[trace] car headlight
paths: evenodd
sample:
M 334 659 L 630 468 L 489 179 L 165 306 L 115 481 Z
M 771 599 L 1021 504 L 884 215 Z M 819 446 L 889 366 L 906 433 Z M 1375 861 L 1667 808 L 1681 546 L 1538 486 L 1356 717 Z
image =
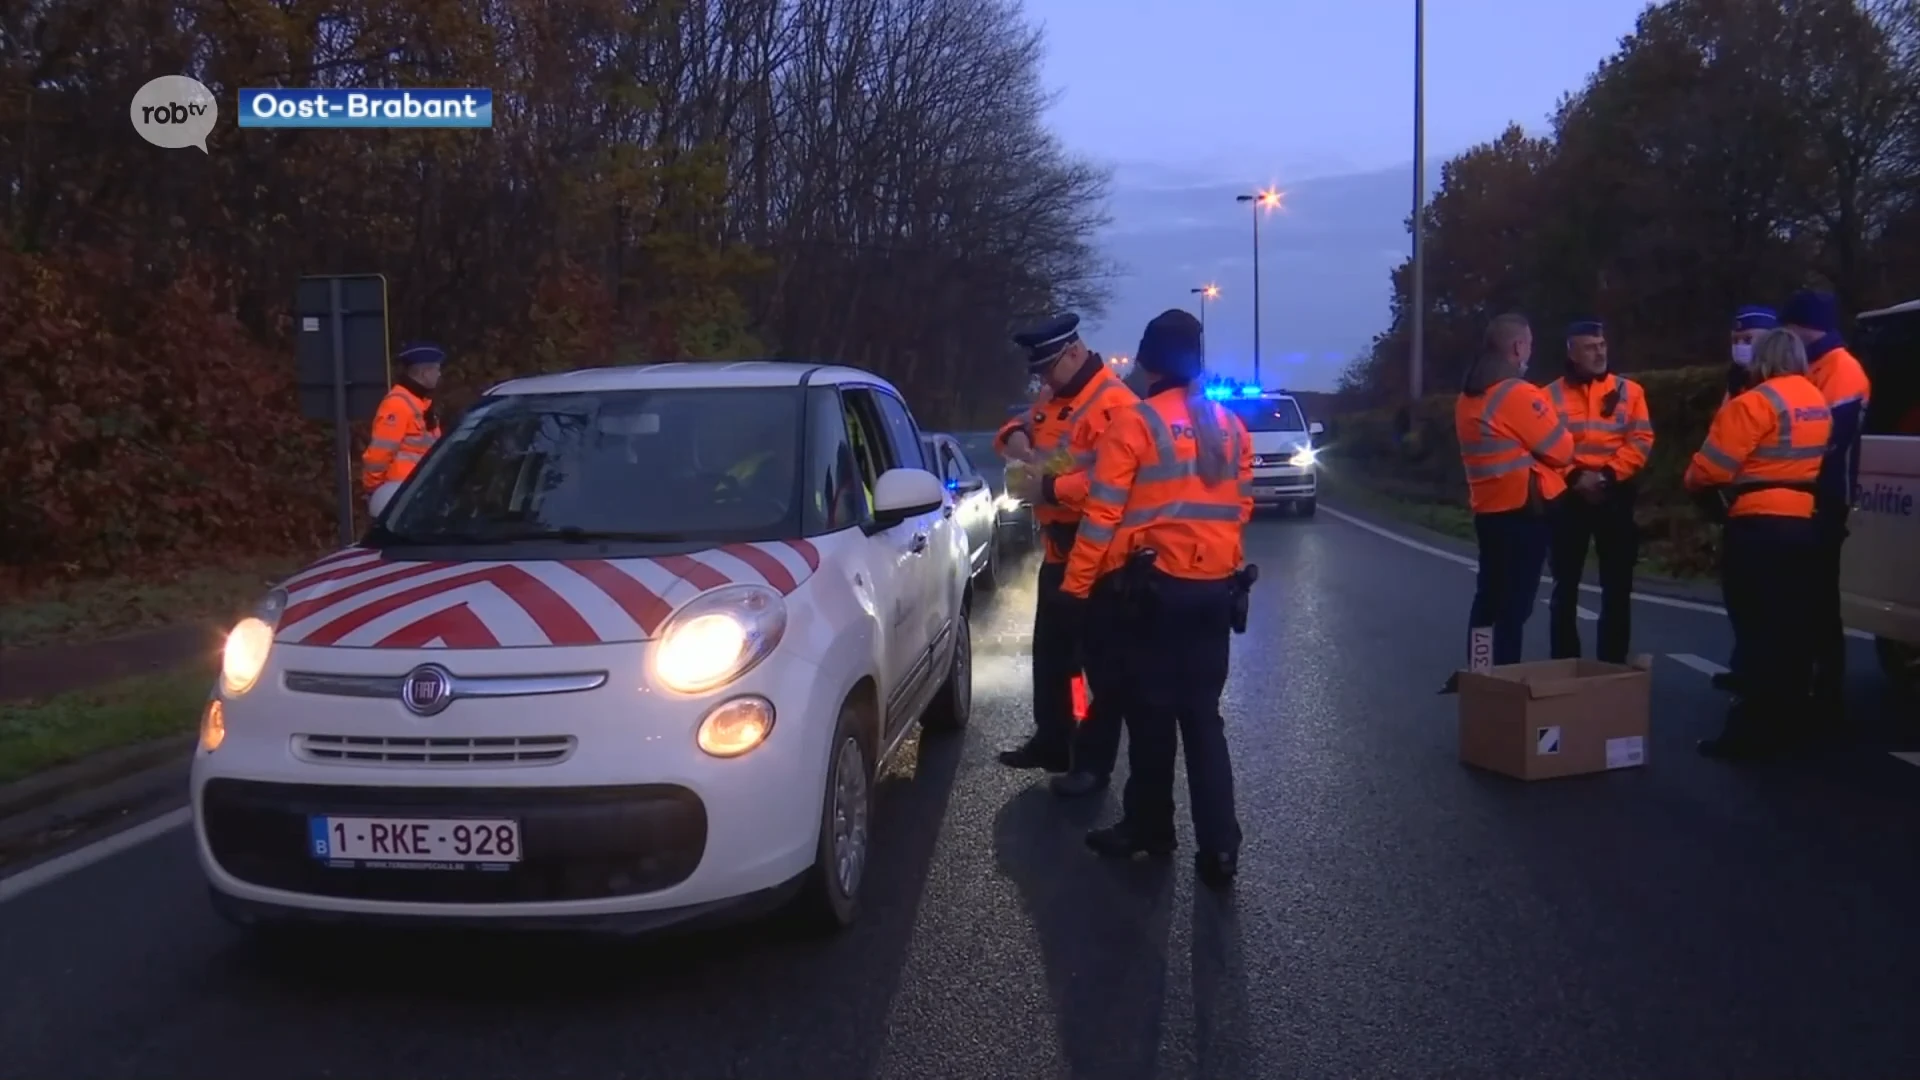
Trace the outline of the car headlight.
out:
M 682 606 L 665 622 L 655 643 L 652 664 L 654 678 L 669 689 L 684 694 L 705 693 L 735 681 L 769 655 L 782 638 L 787 622 L 784 600 L 776 590 L 760 585 L 732 585 L 704 593 Z
M 1304 468 L 1311 467 L 1316 464 L 1316 451 L 1312 446 L 1298 448 L 1289 459 L 1289 466 L 1297 468 Z
M 238 621 L 227 636 L 222 657 L 221 688 L 226 697 L 239 697 L 250 691 L 257 682 L 268 661 L 277 627 L 287 605 L 287 595 L 284 590 L 274 589 L 252 614 Z

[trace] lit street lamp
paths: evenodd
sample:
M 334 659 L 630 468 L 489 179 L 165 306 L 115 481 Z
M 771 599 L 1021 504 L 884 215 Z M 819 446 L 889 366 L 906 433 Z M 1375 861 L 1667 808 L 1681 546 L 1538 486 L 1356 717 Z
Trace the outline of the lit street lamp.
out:
M 1259 222 L 1263 212 L 1278 208 L 1283 198 L 1280 192 L 1268 189 L 1257 193 L 1236 196 L 1236 202 L 1252 203 L 1255 209 L 1253 231 L 1254 256 L 1253 261 L 1254 338 L 1253 359 L 1253 382 L 1260 385 L 1260 302 L 1261 298 L 1259 279 Z
M 1217 285 L 1210 284 L 1205 286 L 1190 289 L 1190 294 L 1196 294 L 1200 296 L 1199 313 L 1199 319 L 1204 338 L 1204 329 L 1206 317 L 1206 307 L 1207 301 L 1216 298 L 1220 294 Z
M 1424 0 L 1414 0 L 1414 75 L 1413 122 L 1414 186 L 1410 276 L 1411 286 L 1410 402 L 1416 404 L 1422 395 L 1423 383 L 1424 322 L 1425 307 L 1423 263 L 1424 199 Z

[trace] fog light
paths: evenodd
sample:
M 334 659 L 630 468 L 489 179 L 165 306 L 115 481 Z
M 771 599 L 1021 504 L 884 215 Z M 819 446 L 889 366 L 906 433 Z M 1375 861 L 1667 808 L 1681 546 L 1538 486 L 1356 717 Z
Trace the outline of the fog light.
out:
M 212 752 L 218 749 L 224 741 L 225 733 L 223 703 L 217 698 L 208 702 L 203 713 L 200 729 L 200 748 L 206 752 Z
M 737 757 L 750 751 L 765 741 L 774 725 L 775 713 L 771 702 L 759 697 L 740 697 L 725 702 L 710 710 L 697 731 L 697 743 L 702 750 L 712 756 L 723 758 Z

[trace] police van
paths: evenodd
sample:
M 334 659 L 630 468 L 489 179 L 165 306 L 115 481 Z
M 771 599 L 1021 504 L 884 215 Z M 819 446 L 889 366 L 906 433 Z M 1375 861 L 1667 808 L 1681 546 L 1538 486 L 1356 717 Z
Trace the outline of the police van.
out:
M 1872 382 L 1848 539 L 1843 548 L 1842 593 L 1843 618 L 1848 627 L 1874 635 L 1880 664 L 1891 678 L 1920 688 L 1920 299 L 1858 316 L 1855 336 L 1856 352 Z
M 1317 505 L 1317 450 L 1311 441 L 1325 430 L 1320 421 L 1307 422 L 1295 398 L 1285 392 L 1265 390 L 1257 386 L 1210 387 L 1206 394 L 1226 406 L 1241 419 L 1251 434 L 1254 452 L 1253 495 L 1256 508 L 1273 506 L 1292 507 L 1302 516 L 1313 516 Z

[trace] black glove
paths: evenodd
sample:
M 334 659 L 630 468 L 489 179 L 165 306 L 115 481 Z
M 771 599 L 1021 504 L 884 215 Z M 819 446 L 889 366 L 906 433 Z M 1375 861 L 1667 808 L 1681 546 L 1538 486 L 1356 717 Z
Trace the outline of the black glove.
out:
M 1740 364 L 1730 364 L 1727 375 L 1726 386 L 1728 396 L 1736 396 L 1748 388 L 1748 370 Z

